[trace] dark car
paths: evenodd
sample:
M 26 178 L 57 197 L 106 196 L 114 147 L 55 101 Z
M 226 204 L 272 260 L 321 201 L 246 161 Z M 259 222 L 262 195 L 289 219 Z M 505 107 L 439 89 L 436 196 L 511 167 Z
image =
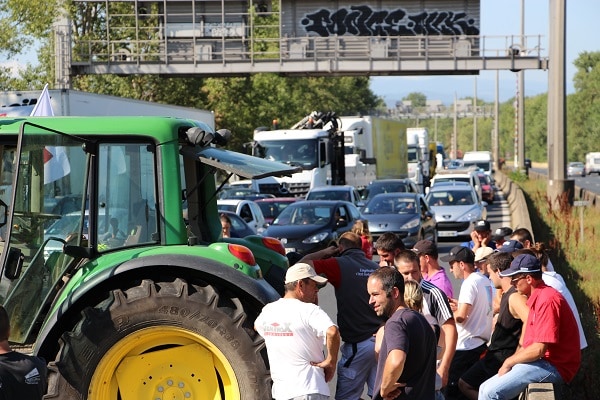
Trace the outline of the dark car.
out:
M 266 223 L 270 225 L 274 220 L 286 207 L 300 199 L 293 197 L 275 197 L 273 198 L 268 198 L 256 200 L 255 201 L 261 209 L 265 218 Z
M 367 202 L 376 195 L 382 193 L 396 193 L 400 192 L 405 193 L 418 193 L 418 189 L 415 183 L 412 180 L 408 179 L 383 179 L 372 181 L 366 188 L 363 193 L 363 199 L 365 203 Z
M 435 217 L 422 195 L 415 193 L 383 193 L 374 196 L 363 209 L 362 213 L 364 218 L 368 220 L 370 232 L 374 243 L 380 235 L 386 232 L 392 232 L 398 235 L 402 239 L 404 244 L 407 248 L 411 248 L 420 240 L 427 239 L 437 244 L 437 234 Z
M 482 196 L 482 200 L 487 202 L 489 204 L 493 204 L 495 195 L 495 189 L 491 177 L 483 172 L 478 172 L 477 174 L 479 178 L 481 185 Z
M 219 210 L 219 214 L 225 214 L 230 219 L 231 223 L 231 228 L 230 232 L 232 237 L 243 238 L 247 236 L 256 234 L 248 224 L 240 216 L 233 212 L 221 210 Z
M 311 253 L 326 248 L 332 241 L 337 239 L 341 234 L 351 229 L 356 220 L 360 219 L 361 215 L 357 208 L 350 202 L 342 201 L 316 200 L 314 201 L 300 201 L 293 203 L 286 207 L 266 230 L 262 235 L 276 238 L 281 240 L 287 252 L 296 252 L 302 254 Z

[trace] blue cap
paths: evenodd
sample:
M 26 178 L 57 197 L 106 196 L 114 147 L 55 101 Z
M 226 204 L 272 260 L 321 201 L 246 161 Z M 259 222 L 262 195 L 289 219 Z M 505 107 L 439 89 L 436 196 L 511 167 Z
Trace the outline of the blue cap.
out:
M 511 263 L 509 268 L 505 270 L 500 272 L 499 275 L 503 277 L 507 277 L 512 276 L 518 274 L 527 274 L 539 272 L 541 271 L 541 264 L 539 260 L 534 256 L 530 254 L 521 254 L 516 257 Z
M 514 252 L 516 251 L 524 248 L 522 244 L 519 241 L 515 240 L 508 240 L 507 242 L 506 240 L 498 250 L 501 252 Z

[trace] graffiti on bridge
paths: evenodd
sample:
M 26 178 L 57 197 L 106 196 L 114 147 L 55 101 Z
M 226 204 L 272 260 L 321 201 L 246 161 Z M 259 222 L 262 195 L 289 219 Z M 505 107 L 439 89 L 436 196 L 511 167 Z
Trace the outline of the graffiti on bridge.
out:
M 441 11 L 425 11 L 410 15 L 404 9 L 388 10 L 374 10 L 368 6 L 351 6 L 347 8 L 343 8 L 333 11 L 322 9 L 310 14 L 306 14 L 301 22 L 306 32 L 312 32 L 323 37 L 334 35 L 377 36 L 404 36 L 427 35 L 478 35 L 480 31 L 473 18 L 469 18 L 465 12 Z

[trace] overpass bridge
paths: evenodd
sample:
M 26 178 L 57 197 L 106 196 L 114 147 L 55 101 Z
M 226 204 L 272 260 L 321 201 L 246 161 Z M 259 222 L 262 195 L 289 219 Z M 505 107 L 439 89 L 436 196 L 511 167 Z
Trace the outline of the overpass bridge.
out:
M 124 0 L 74 0 L 75 12 L 54 25 L 55 36 L 57 88 L 68 88 L 72 76 L 82 74 L 156 74 L 174 76 L 244 76 L 256 73 L 275 73 L 286 76 L 409 75 L 440 75 L 477 74 L 482 70 L 505 70 L 548 69 L 548 59 L 542 36 L 534 35 L 480 36 L 480 0 L 410 0 L 399 3 L 392 0 L 367 0 L 351 5 L 311 0 L 300 2 L 293 0 L 162 0 L 158 1 Z

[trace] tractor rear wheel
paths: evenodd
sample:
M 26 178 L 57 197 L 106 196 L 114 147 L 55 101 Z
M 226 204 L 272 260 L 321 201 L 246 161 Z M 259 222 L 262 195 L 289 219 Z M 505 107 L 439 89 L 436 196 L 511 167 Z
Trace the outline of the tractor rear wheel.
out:
M 146 279 L 138 286 L 123 290 L 113 290 L 110 297 L 93 308 L 87 308 L 73 330 L 63 335 L 57 361 L 50 364 L 48 398 L 57 399 L 90 399 L 131 400 L 156 398 L 245 400 L 270 398 L 270 380 L 264 355 L 264 343 L 254 331 L 240 300 L 209 285 L 191 285 L 179 278 L 172 282 L 155 282 Z

